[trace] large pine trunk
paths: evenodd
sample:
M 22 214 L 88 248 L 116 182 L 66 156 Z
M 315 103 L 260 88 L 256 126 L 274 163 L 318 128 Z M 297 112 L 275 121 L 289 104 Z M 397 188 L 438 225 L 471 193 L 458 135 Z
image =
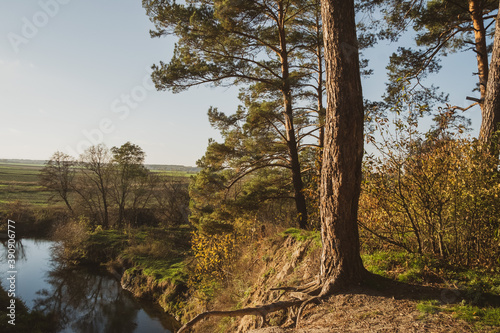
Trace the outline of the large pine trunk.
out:
M 320 195 L 320 208 L 323 246 L 320 275 L 323 286 L 322 295 L 326 295 L 346 286 L 359 283 L 366 273 L 361 260 L 357 216 L 362 173 L 364 111 L 360 78 L 359 59 L 355 26 L 354 0 L 322 0 L 322 12 L 324 31 L 326 71 L 327 108 L 325 126 L 325 136 Z
M 479 138 L 483 142 L 489 142 L 493 133 L 500 128 L 499 124 L 500 120 L 500 21 L 500 14 L 499 12 L 496 22 L 496 29 L 491 62 L 489 68 L 489 72 L 485 98 L 482 113 L 482 121 Z M 498 147 L 492 152 L 498 154 Z

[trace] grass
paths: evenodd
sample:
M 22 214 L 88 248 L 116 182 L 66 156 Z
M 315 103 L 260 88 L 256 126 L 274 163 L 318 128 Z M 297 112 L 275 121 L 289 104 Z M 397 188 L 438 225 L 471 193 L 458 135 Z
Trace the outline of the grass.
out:
M 321 235 L 319 231 L 307 231 L 302 229 L 294 228 L 289 228 L 281 233 L 281 236 L 286 237 L 291 237 L 295 239 L 300 242 L 303 242 L 309 240 L 313 240 L 313 241 L 316 245 L 321 246 L 322 242 L 321 241 Z
M 365 266 L 372 273 L 407 283 L 430 284 L 445 288 L 450 288 L 455 291 L 452 302 L 459 302 L 452 304 L 445 304 L 444 299 L 438 300 L 427 300 L 417 303 L 417 309 L 422 313 L 422 317 L 441 312 L 451 313 L 456 318 L 464 320 L 472 324 L 478 329 L 485 327 L 495 327 L 500 329 L 500 308 L 481 303 L 485 294 L 500 296 L 500 275 L 496 271 L 480 269 L 453 267 L 444 264 L 434 258 L 403 252 L 380 251 L 362 256 Z
M 52 193 L 43 189 L 44 188 L 38 185 L 38 175 L 43 166 L 38 165 L 18 164 L 8 164 L 2 163 L 0 166 L 0 206 L 4 206 L 10 203 L 18 201 L 28 203 L 37 206 L 48 206 L 50 197 L 52 196 Z
M 155 170 L 150 170 L 152 173 L 157 174 L 162 176 L 166 176 L 180 178 L 189 178 L 197 174 L 197 172 L 183 171 L 175 171 Z
M 417 304 L 417 308 L 422 314 L 421 318 L 423 319 L 427 315 L 432 314 L 436 314 L 440 312 L 451 313 L 454 318 L 460 319 L 472 324 L 478 329 L 482 329 L 486 327 L 495 327 L 500 328 L 500 308 L 492 307 L 480 307 L 468 304 L 464 300 L 459 304 L 448 305 L 442 304 L 436 300 L 426 300 Z
M 441 309 L 439 305 L 439 301 L 435 300 L 427 300 L 425 301 L 419 302 L 417 305 L 417 309 L 424 314 L 435 314 L 441 311 Z
M 496 270 L 477 268 L 456 267 L 445 264 L 437 259 L 425 256 L 403 252 L 389 251 L 380 251 L 369 254 L 363 254 L 362 257 L 365 267 L 372 273 L 403 282 L 408 283 L 426 283 L 439 284 L 447 286 L 455 286 L 472 298 L 476 293 L 490 293 L 496 295 L 500 295 L 500 275 L 497 268 Z
M 365 267 L 372 273 L 397 280 L 401 282 L 409 283 L 416 282 L 421 283 L 432 276 L 439 280 L 439 276 L 436 272 L 439 266 L 437 260 L 431 258 L 405 252 L 380 251 L 369 254 L 364 254 L 362 257 Z
M 500 327 L 500 308 L 486 307 L 488 308 L 482 308 L 475 306 L 465 304 L 457 305 L 447 311 L 452 311 L 454 317 L 465 320 L 465 321 L 476 324 L 477 326 L 482 327 L 483 325 L 496 327 Z
M 53 192 L 48 191 L 38 184 L 40 171 L 45 166 L 36 164 L 6 163 L 0 163 L 0 207 L 4 207 L 9 204 L 17 201 L 40 207 L 55 206 L 64 206 L 61 200 L 56 202 L 50 200 L 53 196 Z M 197 173 L 189 171 L 178 171 L 150 170 L 159 176 L 171 177 L 188 182 L 190 177 Z
M 141 271 L 143 275 L 151 276 L 160 283 L 167 280 L 177 284 L 185 283 L 187 280 L 187 275 L 185 272 L 185 260 L 190 247 L 189 240 L 189 235 L 190 229 L 186 226 L 182 226 L 178 228 L 153 228 L 133 229 L 124 231 L 114 230 L 102 230 L 91 233 L 83 245 L 87 254 L 87 260 L 103 264 L 116 260 L 120 260 L 128 262 L 130 266 L 127 270 L 131 273 L 135 271 Z
M 151 258 L 143 256 L 134 256 L 133 261 L 134 266 L 129 270 L 141 270 L 144 275 L 151 276 L 160 283 L 165 281 L 169 281 L 175 284 L 185 284 L 187 281 L 186 264 L 183 260 L 183 258 L 165 259 L 155 258 Z

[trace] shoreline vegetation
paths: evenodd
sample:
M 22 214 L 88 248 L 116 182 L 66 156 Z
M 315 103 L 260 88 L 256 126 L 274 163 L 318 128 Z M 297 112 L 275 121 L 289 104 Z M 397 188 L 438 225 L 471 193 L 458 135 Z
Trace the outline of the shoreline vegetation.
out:
M 56 256 L 71 265 L 88 265 L 104 267 L 120 281 L 123 289 L 130 291 L 135 297 L 156 303 L 178 320 L 177 327 L 205 311 L 217 309 L 236 310 L 268 303 L 278 299 L 293 299 L 296 295 L 285 292 L 287 286 L 305 284 L 314 280 L 317 273 L 321 246 L 321 237 L 318 231 L 308 231 L 277 225 L 263 227 L 241 220 L 237 232 L 229 238 L 215 235 L 205 238 L 189 223 L 169 225 L 134 226 L 130 224 L 119 229 L 104 229 L 84 218 L 72 218 L 61 203 L 29 204 L 23 200 L 27 188 L 41 197 L 45 195 L 33 180 L 33 173 L 30 167 L 26 169 L 14 164 L 11 170 L 0 174 L 0 182 L 10 181 L 12 192 L 20 198 L 13 202 L 0 202 L 2 217 L 15 219 L 23 237 L 50 237 L 61 241 L 65 245 L 57 249 Z M 359 314 L 358 321 L 379 319 L 387 329 L 398 323 L 396 319 L 384 318 L 391 311 L 386 299 L 393 299 L 413 318 L 411 324 L 432 329 L 465 328 L 472 331 L 487 332 L 500 330 L 500 278 L 495 267 L 468 267 L 461 265 L 451 265 L 437 256 L 423 255 L 382 247 L 375 249 L 364 244 L 363 261 L 370 272 L 376 275 L 372 281 L 333 297 L 318 308 L 317 313 L 324 311 L 325 315 L 344 311 L 356 313 L 366 305 L 372 309 Z M 246 332 L 259 327 L 261 319 L 255 316 L 246 316 L 241 318 L 211 318 L 196 325 L 195 331 L 226 332 Z M 31 318 L 44 323 L 39 332 L 48 332 L 52 329 L 50 316 L 22 311 L 19 319 L 31 324 Z M 294 325 L 284 310 L 265 316 L 270 326 L 290 327 Z M 310 307 L 304 310 L 301 328 L 321 324 Z M 323 323 L 326 327 L 342 323 L 342 316 Z

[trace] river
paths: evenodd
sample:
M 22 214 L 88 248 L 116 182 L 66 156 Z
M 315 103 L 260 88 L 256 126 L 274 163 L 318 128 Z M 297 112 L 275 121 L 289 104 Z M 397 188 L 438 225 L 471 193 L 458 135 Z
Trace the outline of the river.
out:
M 53 248 L 58 243 L 46 240 L 22 239 L 16 243 L 16 296 L 23 300 L 29 309 L 56 313 L 61 328 L 58 332 L 93 333 L 104 332 L 142 333 L 169 332 L 173 326 L 173 318 L 163 312 L 159 306 L 146 302 L 140 302 L 129 293 L 121 288 L 119 281 L 101 270 L 83 268 L 67 267 L 55 259 Z M 9 289 L 7 258 L 7 242 L 3 241 L 0 247 L 1 282 L 4 289 Z

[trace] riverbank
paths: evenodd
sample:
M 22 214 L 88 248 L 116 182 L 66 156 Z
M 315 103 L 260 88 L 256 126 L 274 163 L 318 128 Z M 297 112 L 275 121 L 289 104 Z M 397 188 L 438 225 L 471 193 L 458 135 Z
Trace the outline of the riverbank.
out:
M 99 231 L 93 233 L 80 245 L 80 263 L 104 265 L 119 279 L 123 288 L 133 293 L 136 297 L 153 301 L 184 324 L 201 312 L 215 310 L 233 310 L 273 303 L 278 300 L 290 300 L 301 295 L 274 289 L 281 287 L 302 285 L 315 280 L 321 249 L 319 233 L 292 229 L 258 237 L 241 244 L 226 280 L 212 283 L 204 288 L 191 283 L 193 276 L 193 259 L 190 252 L 190 228 L 186 226 L 182 228 L 168 229 L 157 228 L 123 231 Z M 268 328 L 258 329 L 261 323 L 260 317 L 250 316 L 231 318 L 210 318 L 196 325 L 195 332 L 299 332 L 325 332 L 329 330 L 368 332 L 372 329 L 410 331 L 449 331 L 500 332 L 500 276 L 493 271 L 453 268 L 442 264 L 436 259 L 399 252 L 372 252 L 363 256 L 366 267 L 374 274 L 373 279 L 367 283 L 325 300 L 319 305 L 312 304 L 305 308 L 300 321 L 300 329 L 295 329 L 293 320 L 286 311 L 279 311 L 266 316 Z
M 112 230 L 97 230 L 89 233 L 73 223 L 67 225 L 62 229 L 55 233 L 55 237 L 63 242 L 64 246 L 59 249 L 58 257 L 72 264 L 80 265 L 101 266 L 106 268 L 120 283 L 122 288 L 132 293 L 135 297 L 159 304 L 164 311 L 179 319 L 181 318 L 180 312 L 184 305 L 184 294 L 187 290 L 188 275 L 186 267 L 191 259 L 189 255 L 190 247 L 190 234 L 192 230 L 189 226 L 183 226 L 172 228 L 153 227 L 136 229 Z

